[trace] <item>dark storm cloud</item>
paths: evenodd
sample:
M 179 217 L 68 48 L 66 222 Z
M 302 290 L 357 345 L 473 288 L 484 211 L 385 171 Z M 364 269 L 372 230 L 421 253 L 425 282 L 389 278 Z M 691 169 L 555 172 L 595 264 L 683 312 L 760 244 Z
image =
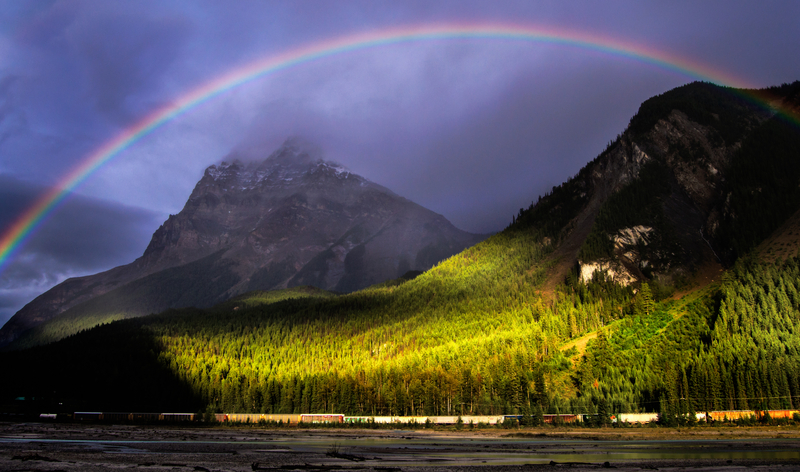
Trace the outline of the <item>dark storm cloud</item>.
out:
M 665 78 L 650 70 L 628 72 L 626 60 L 612 57 L 562 59 L 560 71 L 541 71 L 536 62 L 503 75 L 493 83 L 490 91 L 482 91 L 483 82 L 469 78 L 471 57 L 457 45 L 426 58 L 423 52 L 413 61 L 430 76 L 423 91 L 399 78 L 398 84 L 382 77 L 382 85 L 402 98 L 377 100 L 384 90 L 349 109 L 321 112 L 306 101 L 270 101 L 254 119 L 244 143 L 253 144 L 266 157 L 288 135 L 297 134 L 319 143 L 327 156 L 408 198 L 445 215 L 460 228 L 483 233 L 498 231 L 510 222 L 512 214 L 570 176 L 600 152 L 610 140 L 623 131 L 641 102 L 652 95 L 654 90 L 665 90 L 683 82 L 668 74 Z M 462 55 L 465 68 L 455 67 L 453 57 Z M 302 88 L 312 90 L 312 84 L 296 78 Z M 546 53 L 543 60 L 562 51 L 556 49 Z M 371 107 L 370 113 L 363 113 L 361 107 Z M 441 56 L 450 56 L 450 62 L 443 61 Z
M 82 68 L 86 76 L 86 94 L 90 96 L 98 111 L 123 123 L 154 108 L 151 95 L 154 90 L 158 90 L 166 72 L 178 56 L 189 33 L 189 25 L 187 21 L 177 18 L 149 18 L 141 14 L 111 13 L 100 21 L 68 32 L 69 38 L 74 44 L 77 59 L 82 62 Z
M 0 122 L 0 135 L 5 139 L 0 148 L 0 168 L 30 180 L 54 183 L 80 159 L 118 132 L 175 97 L 174 83 L 164 77 L 178 78 L 172 68 L 191 34 L 191 23 L 182 16 L 157 8 L 145 8 L 145 2 L 138 4 L 143 10 L 129 3 L 97 1 L 93 2 L 55 2 L 30 11 L 5 38 L 5 61 L 0 70 L 0 84 L 12 80 L 9 91 L 13 98 L 5 106 L 6 119 Z
M 7 76 L 0 79 L 0 150 L 5 141 L 16 134 L 23 134 L 27 128 L 27 121 L 22 111 L 14 105 L 13 88 L 19 78 L 15 76 Z
M 86 197 L 74 196 L 67 199 L 61 206 L 26 243 L 0 277 L 0 322 L 4 322 L 23 305 L 39 294 L 67 277 L 86 274 L 105 270 L 124 261 L 130 261 L 141 255 L 153 231 L 164 218 L 150 211 Z M 0 227 L 6 227 L 46 189 L 0 174 Z

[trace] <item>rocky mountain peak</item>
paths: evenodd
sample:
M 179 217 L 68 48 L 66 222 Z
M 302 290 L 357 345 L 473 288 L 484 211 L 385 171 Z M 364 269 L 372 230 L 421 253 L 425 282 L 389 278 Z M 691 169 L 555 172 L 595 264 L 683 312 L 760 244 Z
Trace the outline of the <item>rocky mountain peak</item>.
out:
M 143 256 L 131 263 L 101 274 L 65 281 L 21 310 L 0 335 L 0 345 L 12 341 L 24 330 L 61 315 L 88 325 L 108 315 L 131 317 L 148 314 L 172 307 L 208 306 L 244 292 L 307 285 L 343 292 L 356 290 L 414 271 L 422 271 L 484 238 L 457 229 L 444 218 L 332 162 L 325 161 L 319 148 L 299 138 L 291 138 L 265 158 L 253 149 L 233 151 L 221 163 L 207 167 L 181 212 L 170 216 L 155 232 Z
M 301 138 L 288 138 L 280 147 L 263 160 L 253 159 L 259 151 L 251 149 L 244 151 L 238 150 L 231 153 L 222 162 L 208 167 L 190 199 L 199 197 L 212 187 L 225 192 L 233 190 L 238 191 L 246 191 L 256 189 L 266 190 L 296 187 L 307 183 L 308 178 L 323 175 L 333 177 L 340 180 L 354 179 L 363 184 L 366 180 L 352 173 L 342 165 L 323 159 L 321 150 L 315 145 Z

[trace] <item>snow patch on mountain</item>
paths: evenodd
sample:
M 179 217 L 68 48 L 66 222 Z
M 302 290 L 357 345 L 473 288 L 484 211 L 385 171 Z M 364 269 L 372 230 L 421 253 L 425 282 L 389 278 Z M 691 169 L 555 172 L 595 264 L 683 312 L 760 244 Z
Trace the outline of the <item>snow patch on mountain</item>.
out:
M 307 177 L 321 172 L 341 180 L 354 178 L 361 182 L 365 179 L 352 173 L 345 166 L 310 155 L 307 151 L 288 140 L 284 145 L 261 162 L 243 162 L 237 159 L 209 166 L 205 171 L 204 178 L 206 184 L 213 184 L 221 187 L 223 191 L 227 189 L 250 190 L 261 188 L 289 187 L 297 184 Z

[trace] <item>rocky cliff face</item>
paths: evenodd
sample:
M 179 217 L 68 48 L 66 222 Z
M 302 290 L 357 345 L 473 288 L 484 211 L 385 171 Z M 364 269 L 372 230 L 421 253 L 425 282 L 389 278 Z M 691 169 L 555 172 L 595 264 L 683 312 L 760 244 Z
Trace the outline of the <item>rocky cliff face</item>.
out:
M 694 82 L 645 101 L 624 132 L 574 177 L 518 216 L 516 224 L 546 227 L 552 221 L 561 221 L 550 230 L 557 243 L 549 286 L 562 282 L 572 270 L 578 278 L 587 283 L 598 272 L 624 285 L 653 279 L 668 286 L 689 278 L 703 267 L 728 265 L 776 228 L 797 209 L 800 196 L 797 186 L 800 169 L 792 163 L 800 151 L 797 128 L 775 113 L 776 109 L 797 111 L 800 100 L 800 82 L 758 92 L 763 102 L 743 99 L 740 91 Z M 753 228 L 759 228 L 747 241 L 737 233 Z M 762 104 L 770 96 L 773 110 Z
M 716 207 L 722 197 L 724 174 L 719 170 L 727 168 L 741 142 L 728 143 L 719 138 L 715 128 L 692 121 L 682 110 L 674 109 L 665 117 L 657 121 L 652 129 L 640 135 L 627 130 L 610 150 L 605 165 L 598 165 L 602 170 L 593 175 L 595 189 L 611 189 L 597 194 L 609 212 L 624 211 L 610 199 L 612 193 L 623 191 L 640 182 L 640 175 L 644 167 L 659 168 L 654 173 L 661 186 L 648 186 L 642 190 L 655 200 L 655 205 L 630 220 L 620 224 L 609 224 L 608 219 L 599 221 L 595 232 L 602 232 L 612 243 L 610 254 L 598 257 L 588 254 L 578 260 L 583 281 L 588 281 L 596 270 L 607 271 L 608 275 L 625 285 L 654 276 L 665 283 L 673 283 L 675 279 L 687 277 L 703 263 L 721 263 L 703 235 L 710 236 L 718 225 L 719 216 Z M 633 205 L 647 205 L 646 201 L 631 201 Z M 753 109 L 753 119 L 760 116 Z
M 209 167 L 195 188 L 182 212 L 169 218 L 155 233 L 139 264 L 145 267 L 176 266 L 225 250 L 223 259 L 236 261 L 235 271 L 240 279 L 225 295 L 230 296 L 249 290 L 279 288 L 300 285 L 314 285 L 328 290 L 351 291 L 401 275 L 410 270 L 425 270 L 437 262 L 480 240 L 477 236 L 458 230 L 443 217 L 397 195 L 385 188 L 315 156 L 304 148 L 304 144 L 291 140 L 262 162 L 244 163 L 236 160 Z
M 292 138 L 261 162 L 242 162 L 232 154 L 227 162 L 208 167 L 180 213 L 170 216 L 154 234 L 142 257 L 130 264 L 97 275 L 67 280 L 24 307 L 0 330 L 0 343 L 7 344 L 23 331 L 55 317 L 67 310 L 72 317 L 90 309 L 94 316 L 104 309 L 132 317 L 179 306 L 206 306 L 250 290 L 266 290 L 307 284 L 344 293 L 400 276 L 410 270 L 425 271 L 435 263 L 480 241 L 483 237 L 458 230 L 444 218 L 336 164 L 322 160 L 311 146 Z M 186 296 L 201 285 L 198 296 Z

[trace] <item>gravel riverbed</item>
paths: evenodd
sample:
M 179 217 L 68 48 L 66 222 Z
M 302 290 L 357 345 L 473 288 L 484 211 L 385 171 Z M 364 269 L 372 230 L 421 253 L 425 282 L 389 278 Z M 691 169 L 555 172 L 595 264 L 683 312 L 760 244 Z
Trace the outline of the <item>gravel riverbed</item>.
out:
M 688 428 L 683 430 L 656 428 L 605 429 L 551 428 L 516 430 L 493 429 L 469 431 L 429 430 L 396 430 L 233 427 L 225 426 L 208 427 L 50 423 L 0 423 L 0 471 L 100 471 L 126 469 L 149 471 L 249 471 L 257 470 L 426 472 L 484 470 L 499 471 L 567 470 L 574 471 L 606 469 L 627 470 L 693 470 L 697 471 L 768 470 L 800 470 L 800 429 L 790 427 L 722 428 Z

